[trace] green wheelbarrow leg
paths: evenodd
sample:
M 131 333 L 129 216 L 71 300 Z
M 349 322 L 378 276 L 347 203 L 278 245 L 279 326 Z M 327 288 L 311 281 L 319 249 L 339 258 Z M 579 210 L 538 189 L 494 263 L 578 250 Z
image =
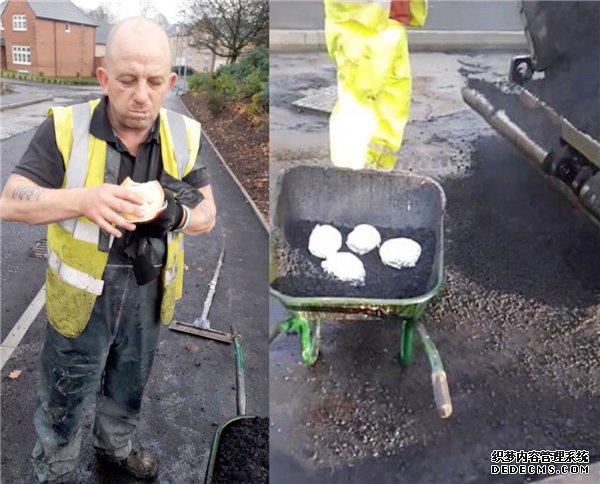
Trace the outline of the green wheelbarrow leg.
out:
M 318 358 L 320 341 L 320 329 L 321 323 L 320 318 L 310 319 L 303 314 L 297 313 L 292 316 L 288 319 L 280 324 L 280 328 L 281 332 L 297 332 L 299 335 L 301 348 L 302 362 L 308 366 L 312 366 Z
M 402 314 L 395 316 L 400 318 L 402 323 L 402 327 L 401 344 L 399 358 L 402 366 L 407 367 L 411 365 L 413 360 L 413 351 L 414 331 L 418 324 L 419 320 L 426 310 L 427 303 L 420 303 L 409 306 Z
M 402 329 L 401 343 L 400 354 L 400 362 L 402 366 L 407 367 L 411 365 L 413 358 L 413 341 L 414 329 L 417 323 L 414 319 L 402 320 Z
M 435 402 L 440 418 L 448 418 L 452 413 L 452 404 L 446 375 L 441 358 L 437 349 L 422 323 L 418 323 L 416 326 L 424 349 L 427 355 L 431 369 L 431 375 Z

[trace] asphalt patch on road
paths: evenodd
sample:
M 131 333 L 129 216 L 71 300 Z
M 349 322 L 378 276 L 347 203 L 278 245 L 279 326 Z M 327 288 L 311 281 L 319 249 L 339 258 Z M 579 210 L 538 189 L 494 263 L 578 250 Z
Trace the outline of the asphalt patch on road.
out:
M 575 307 L 591 305 L 597 302 L 600 292 L 600 259 L 597 254 L 600 244 L 600 231 L 553 186 L 550 179 L 520 156 L 507 142 L 494 136 L 481 138 L 474 143 L 474 166 L 472 176 L 465 179 L 448 180 L 444 183 L 447 199 L 448 260 L 455 261 L 469 277 L 487 287 L 533 299 L 557 306 Z
M 298 73 L 292 76 L 280 76 L 274 87 L 276 95 L 272 95 L 272 101 L 269 107 L 279 107 L 292 108 L 292 103 L 303 97 L 302 92 L 311 91 L 317 91 L 321 89 L 329 87 L 335 83 L 335 67 L 333 66 L 322 74 L 312 72 Z M 271 63 L 271 69 L 277 68 L 277 63 Z M 288 63 L 285 67 L 294 67 Z
M 329 114 L 315 111 L 294 106 L 293 103 L 306 96 L 317 92 L 322 89 L 335 85 L 336 81 L 335 67 L 332 63 L 318 71 L 306 69 L 306 62 L 311 62 L 311 59 L 297 59 L 293 56 L 279 56 L 270 60 L 270 68 L 272 72 L 280 72 L 284 64 L 286 75 L 279 75 L 271 78 L 270 87 L 270 132 L 277 132 L 283 129 L 294 131 L 294 136 L 302 139 L 306 137 L 307 133 L 314 133 L 319 134 L 328 130 Z M 325 58 L 319 60 L 319 63 L 328 62 Z

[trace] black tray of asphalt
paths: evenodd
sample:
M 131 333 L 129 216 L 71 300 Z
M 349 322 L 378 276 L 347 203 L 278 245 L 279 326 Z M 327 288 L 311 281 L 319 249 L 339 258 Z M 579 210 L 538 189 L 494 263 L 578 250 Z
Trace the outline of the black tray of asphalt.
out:
M 268 419 L 263 417 L 254 417 L 252 418 L 244 418 L 230 422 L 225 428 L 221 436 L 218 446 L 218 452 L 215 464 L 215 472 L 211 482 L 215 484 L 222 483 L 246 482 L 259 484 L 268 482 L 269 456 L 269 428 Z
M 376 227 L 382 238 L 382 243 L 390 238 L 405 237 L 418 241 L 422 248 L 422 253 L 414 268 L 395 269 L 385 265 L 381 261 L 378 248 L 359 257 L 364 264 L 366 275 L 364 286 L 354 286 L 327 274 L 321 266 L 323 260 L 312 255 L 307 248 L 310 235 L 317 222 L 302 220 L 289 224 L 285 229 L 287 247 L 284 253 L 278 253 L 278 276 L 272 283 L 273 288 L 286 295 L 297 297 L 338 297 L 380 299 L 403 299 L 422 295 L 433 289 L 437 281 L 434 272 L 436 238 L 434 230 L 422 228 L 392 228 Z M 341 251 L 352 252 L 345 244 L 348 235 L 354 227 L 345 227 L 331 223 L 341 232 L 344 242 Z

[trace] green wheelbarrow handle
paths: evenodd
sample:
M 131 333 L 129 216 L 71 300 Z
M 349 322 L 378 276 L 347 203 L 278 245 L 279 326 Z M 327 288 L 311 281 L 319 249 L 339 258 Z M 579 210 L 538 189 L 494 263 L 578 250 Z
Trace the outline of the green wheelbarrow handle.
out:
M 438 413 L 441 418 L 448 418 L 451 416 L 453 409 L 446 373 L 439 353 L 434 343 L 430 337 L 425 327 L 422 323 L 418 323 L 417 328 L 423 347 L 428 358 L 431 370 L 431 376 L 435 403 Z
M 204 482 L 206 484 L 210 484 L 212 481 L 220 442 L 223 431 L 231 424 L 239 420 L 247 418 L 256 418 L 252 415 L 246 415 L 246 401 L 245 382 L 244 363 L 242 343 L 242 337 L 233 325 L 231 329 L 233 337 L 233 344 L 235 357 L 236 375 L 236 399 L 237 415 L 229 419 L 218 427 L 213 436 L 211 443 L 209 457 Z

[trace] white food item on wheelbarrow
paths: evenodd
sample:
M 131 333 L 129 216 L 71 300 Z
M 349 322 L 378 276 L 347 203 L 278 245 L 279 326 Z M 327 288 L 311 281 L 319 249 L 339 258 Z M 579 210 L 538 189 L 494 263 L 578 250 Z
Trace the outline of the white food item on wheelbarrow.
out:
M 308 249 L 314 256 L 325 259 L 331 255 L 335 254 L 342 246 L 342 236 L 339 230 L 329 224 L 321 225 L 317 224 L 312 231 L 309 240 Z
M 366 274 L 364 266 L 361 260 L 354 254 L 347 252 L 337 252 L 329 257 L 321 263 L 322 268 L 328 273 L 341 280 L 342 281 L 351 283 L 353 285 L 363 285 Z
M 374 226 L 367 224 L 358 224 L 347 237 L 346 244 L 351 250 L 357 254 L 362 255 L 367 253 L 379 246 L 381 242 L 381 236 L 378 231 Z
M 417 263 L 420 257 L 422 249 L 419 243 L 412 239 L 408 238 L 395 238 L 385 241 L 380 247 L 379 252 L 381 259 L 384 264 L 397 269 L 400 269 L 408 267 L 414 267 Z

